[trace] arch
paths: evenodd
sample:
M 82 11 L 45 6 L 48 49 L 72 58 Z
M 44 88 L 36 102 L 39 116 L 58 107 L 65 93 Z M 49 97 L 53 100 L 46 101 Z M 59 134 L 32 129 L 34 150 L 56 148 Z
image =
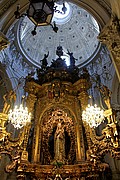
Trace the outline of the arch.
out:
M 76 158 L 76 157 L 75 146 L 77 147 L 77 140 L 76 127 L 77 121 L 75 115 L 70 109 L 65 106 L 57 105 L 59 106 L 53 105 L 44 110 L 39 118 L 39 122 L 37 126 L 36 132 L 39 137 L 35 141 L 35 152 L 33 155 L 39 154 L 37 158 L 37 160 L 35 160 L 36 158 L 33 157 L 33 159 L 38 162 L 40 162 L 44 164 L 48 164 L 52 162 L 53 160 L 53 159 L 50 155 L 48 144 L 49 139 L 53 132 L 54 134 L 55 132 L 58 121 L 58 117 L 56 120 L 56 114 L 57 112 L 62 114 L 61 119 L 63 119 L 64 127 L 66 135 L 67 133 L 67 138 L 70 137 L 71 144 L 70 147 L 69 152 L 66 156 L 68 160 L 68 163 L 74 162 Z M 40 154 L 40 150 L 42 152 L 44 152 L 44 154 Z M 45 159 L 45 163 L 43 160 L 43 155 Z M 42 147 L 42 150 L 39 148 Z M 42 127 L 41 129 L 39 128 Z
M 66 157 L 63 156 L 63 158 L 68 158 L 68 163 L 72 162 L 74 159 L 75 153 L 75 149 L 74 147 L 76 146 L 75 143 L 76 142 L 75 137 L 75 130 L 73 120 L 74 122 L 73 118 L 70 113 L 67 109 L 64 109 L 64 110 L 58 107 L 54 107 L 56 108 L 49 109 L 49 111 L 44 114 L 43 119 L 43 121 L 42 126 L 44 127 L 42 133 L 43 133 L 42 138 L 43 139 L 44 139 L 42 146 L 43 150 L 42 152 L 46 153 L 47 152 L 49 148 L 48 147 L 48 142 L 53 132 L 55 136 L 56 128 L 56 127 L 60 122 L 62 127 L 63 125 L 64 131 L 63 133 L 65 134 L 65 131 L 67 134 L 65 135 L 69 135 L 67 137 L 69 136 L 71 141 L 71 146 L 69 150 L 69 155 L 67 154 L 65 155 Z M 48 161 L 48 155 L 46 155 L 47 159 Z M 54 161 L 56 159 L 53 159 L 53 163 Z M 55 148 L 55 144 L 54 142 L 54 146 Z M 62 145 L 64 146 L 67 144 Z M 66 159 L 62 160 L 65 161 L 65 160 Z M 55 151 L 54 152 L 56 155 Z M 50 161 L 52 160 L 51 158 Z M 65 146 L 64 149 L 65 150 Z M 65 153 L 67 152 L 63 152 Z M 46 117 L 47 116 L 49 117 Z

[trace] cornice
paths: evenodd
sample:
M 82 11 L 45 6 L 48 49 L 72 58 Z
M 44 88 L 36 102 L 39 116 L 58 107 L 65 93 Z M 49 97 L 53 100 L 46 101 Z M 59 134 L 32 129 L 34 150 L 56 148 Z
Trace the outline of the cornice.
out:
M 11 6 L 16 2 L 18 1 L 16 0 L 9 0 L 9 1 L 4 4 L 4 5 L 0 10 L 0 18 L 10 7 Z
M 111 10 L 110 3 L 108 6 L 108 3 L 106 1 L 102 0 L 95 0 L 101 7 L 102 5 L 102 8 L 106 10 L 109 15 L 111 15 Z
M 6 2 L 5 2 L 1 9 L 0 10 L 0 17 L 7 11 L 10 6 L 11 6 L 16 2 L 18 1 L 16 0 L 10 0 Z M 101 5 L 103 9 L 104 9 L 108 12 L 109 16 L 111 13 L 111 9 L 109 4 L 108 6 L 108 3 L 106 1 L 102 0 L 95 0 L 97 3 Z

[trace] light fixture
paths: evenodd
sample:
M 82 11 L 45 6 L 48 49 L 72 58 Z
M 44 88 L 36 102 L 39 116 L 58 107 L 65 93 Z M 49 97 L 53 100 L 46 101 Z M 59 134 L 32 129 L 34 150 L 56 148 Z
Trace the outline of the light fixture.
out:
M 26 13 L 21 15 L 20 14 L 19 10 L 20 8 L 21 7 L 17 6 L 17 10 L 14 12 L 15 18 L 19 19 L 22 16 L 27 16 L 35 25 L 35 27 L 33 31 L 31 32 L 33 36 L 36 35 L 36 27 L 38 26 L 42 26 L 51 25 L 52 29 L 57 33 L 58 29 L 56 26 L 55 21 L 53 25 L 51 24 L 54 13 L 55 10 L 56 12 L 56 8 L 54 8 L 55 0 L 28 0 L 30 1 L 28 9 Z M 63 9 L 65 12 L 65 6 L 64 4 Z
M 20 128 L 21 128 L 31 121 L 31 115 L 32 114 L 28 113 L 28 110 L 26 106 L 25 109 L 21 103 L 20 107 L 15 106 L 14 110 L 12 111 L 11 109 L 8 115 L 8 122 L 10 122 L 14 127 L 15 128 L 19 129 Z
M 96 103 L 94 106 L 91 106 L 89 103 L 88 106 L 87 105 L 86 110 L 84 110 L 82 114 L 82 118 L 83 122 L 86 122 L 92 129 L 92 127 L 96 127 L 99 126 L 104 119 L 104 111 L 99 108 L 101 107 L 97 107 Z
M 9 122 L 15 127 L 13 128 L 19 129 L 26 125 L 26 124 L 31 122 L 31 113 L 28 112 L 28 108 L 26 107 L 24 107 L 23 102 L 22 103 L 19 107 L 17 106 L 15 106 L 15 108 L 13 110 L 11 109 L 8 114 L 8 122 Z
M 27 11 L 27 15 L 30 20 L 31 18 L 31 20 L 35 25 L 39 26 L 46 25 L 50 24 L 54 13 L 54 2 L 53 0 L 49 1 L 51 0 L 31 0 L 29 6 L 28 10 Z

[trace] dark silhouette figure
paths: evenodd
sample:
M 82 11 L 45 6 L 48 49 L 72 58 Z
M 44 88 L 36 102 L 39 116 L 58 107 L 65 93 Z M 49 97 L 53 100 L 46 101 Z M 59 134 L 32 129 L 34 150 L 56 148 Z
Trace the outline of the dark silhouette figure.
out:
M 62 55 L 63 57 L 63 50 L 62 46 L 58 46 L 56 51 L 56 55 L 60 58 Z
M 41 66 L 42 69 L 46 69 L 46 68 L 48 64 L 47 59 L 49 55 L 49 51 L 48 54 L 44 54 L 44 58 L 41 60 L 39 61 L 42 63 Z
M 70 57 L 70 66 L 73 67 L 75 66 L 75 61 L 78 59 L 74 58 L 73 53 L 68 50 L 67 49 L 68 52 L 67 53 Z
M 88 82 L 90 80 L 90 76 L 88 70 L 85 68 L 82 69 L 82 74 L 80 76 L 81 79 L 86 79 Z

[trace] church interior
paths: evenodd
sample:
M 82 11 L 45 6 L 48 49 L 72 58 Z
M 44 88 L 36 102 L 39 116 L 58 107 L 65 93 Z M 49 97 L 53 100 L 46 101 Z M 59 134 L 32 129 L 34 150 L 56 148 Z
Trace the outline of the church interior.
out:
M 120 0 L 19 0 L 0 0 L 0 180 L 109 180 L 120 180 Z

